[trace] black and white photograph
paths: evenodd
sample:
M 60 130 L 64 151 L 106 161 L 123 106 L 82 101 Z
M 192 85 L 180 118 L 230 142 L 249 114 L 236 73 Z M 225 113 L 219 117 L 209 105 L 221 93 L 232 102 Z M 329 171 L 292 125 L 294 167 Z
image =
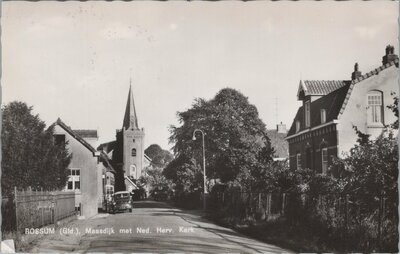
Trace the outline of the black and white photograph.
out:
M 399 7 L 399 1 L 90 1 L 10 1 L 1 2 L 1 253 L 345 253 L 397 253 L 399 241 L 398 189 Z

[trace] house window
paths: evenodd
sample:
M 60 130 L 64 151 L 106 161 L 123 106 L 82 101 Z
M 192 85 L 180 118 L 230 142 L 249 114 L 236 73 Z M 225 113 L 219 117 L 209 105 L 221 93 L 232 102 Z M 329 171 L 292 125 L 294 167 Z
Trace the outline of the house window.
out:
M 326 121 L 326 110 L 325 109 L 321 109 L 321 124 L 324 124 Z
M 54 136 L 54 140 L 56 145 L 60 145 L 64 146 L 65 144 L 65 135 L 61 134 L 57 134 L 55 135 Z
M 131 152 L 132 157 L 135 157 L 136 155 L 136 150 L 134 147 Z
M 80 169 L 70 169 L 70 173 L 69 178 L 66 189 L 71 190 L 80 190 Z
M 301 154 L 299 153 L 297 153 L 296 158 L 297 165 L 297 169 L 301 169 L 302 168 L 301 159 Z
M 321 151 L 322 167 L 322 174 L 326 174 L 328 169 L 328 149 L 326 148 L 322 148 Z
M 306 129 L 308 127 L 310 127 L 310 101 L 306 101 L 305 104 L 305 125 Z
M 306 147 L 305 163 L 305 167 L 309 169 L 312 169 L 312 152 L 310 147 L 308 147 L 307 149 Z
M 298 120 L 296 120 L 296 133 L 300 131 L 300 121 Z
M 367 94 L 368 105 L 368 123 L 373 124 L 379 123 L 383 123 L 382 114 L 382 93 L 379 91 L 372 91 Z
M 80 174 L 80 169 L 71 169 L 71 171 L 70 175 L 73 176 L 79 176 Z

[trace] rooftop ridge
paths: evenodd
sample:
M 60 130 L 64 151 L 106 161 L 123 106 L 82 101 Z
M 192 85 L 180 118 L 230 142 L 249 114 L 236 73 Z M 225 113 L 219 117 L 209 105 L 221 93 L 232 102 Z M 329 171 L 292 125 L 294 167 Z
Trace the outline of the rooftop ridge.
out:
M 57 124 L 61 127 L 77 140 L 79 142 L 83 145 L 93 153 L 94 156 L 96 152 L 96 150 L 87 142 L 78 134 L 67 125 L 59 118 L 58 118 L 56 122 L 52 125 Z
M 354 87 L 354 85 L 362 81 L 378 74 L 382 71 L 394 65 L 398 66 L 399 60 L 400 59 L 395 59 L 395 60 L 388 63 L 380 66 L 362 75 L 354 80 L 352 80 L 351 84 L 347 93 L 345 99 L 341 108 L 338 115 L 338 120 L 344 111 L 346 107 L 352 91 Z

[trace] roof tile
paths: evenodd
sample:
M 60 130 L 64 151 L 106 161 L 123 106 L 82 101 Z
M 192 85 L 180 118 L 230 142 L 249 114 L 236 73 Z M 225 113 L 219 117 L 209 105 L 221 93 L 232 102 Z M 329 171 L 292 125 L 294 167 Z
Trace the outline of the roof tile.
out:
M 97 130 L 72 130 L 76 133 L 83 138 L 98 138 Z
M 305 95 L 326 95 L 350 83 L 350 81 L 336 80 L 304 80 L 303 83 L 305 87 Z

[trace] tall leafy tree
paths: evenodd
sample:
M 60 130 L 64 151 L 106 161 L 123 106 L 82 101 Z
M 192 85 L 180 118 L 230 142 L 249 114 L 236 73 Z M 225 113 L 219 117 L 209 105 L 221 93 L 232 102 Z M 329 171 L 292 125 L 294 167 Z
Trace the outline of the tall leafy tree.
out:
M 150 157 L 154 166 L 163 168 L 166 165 L 173 159 L 173 155 L 168 151 L 167 150 L 163 150 L 158 144 L 152 144 L 146 149 L 145 150 L 145 154 Z
M 207 175 L 208 178 L 219 179 L 223 182 L 239 186 L 245 189 L 250 189 L 257 177 L 256 172 L 261 172 L 263 167 L 272 160 L 273 150 L 270 145 L 269 139 L 266 133 L 266 129 L 265 125 L 259 117 L 258 112 L 255 106 L 249 103 L 248 98 L 238 91 L 230 88 L 224 88 L 218 92 L 212 100 L 196 99 L 191 108 L 183 112 L 177 114 L 180 126 L 172 126 L 170 129 L 171 133 L 170 142 L 174 144 L 174 151 L 176 158 L 173 163 L 182 162 L 175 167 L 182 169 L 183 164 L 188 165 L 192 163 L 194 168 L 201 168 L 202 158 L 202 149 L 201 134 L 196 132 L 197 140 L 192 140 L 192 136 L 195 129 L 201 129 L 205 134 L 206 161 Z M 168 171 L 172 171 L 171 166 Z
M 150 189 L 150 191 L 157 190 L 166 190 L 170 189 L 171 185 L 172 185 L 171 180 L 166 179 L 165 175 L 163 173 L 164 168 L 173 158 L 172 154 L 167 150 L 163 150 L 160 146 L 156 144 L 152 144 L 145 150 L 145 154 L 150 157 L 151 161 L 151 165 L 145 169 L 146 175 L 141 177 L 140 181 L 143 185 L 147 185 Z
M 10 194 L 14 187 L 23 188 L 32 187 L 32 188 L 48 190 L 60 189 L 65 186 L 69 173 L 67 169 L 71 159 L 71 157 L 66 149 L 65 144 L 61 145 L 55 145 L 53 138 L 53 127 L 45 129 L 45 124 L 37 115 L 32 115 L 32 107 L 28 107 L 24 102 L 12 102 L 2 108 L 2 193 L 6 195 Z

